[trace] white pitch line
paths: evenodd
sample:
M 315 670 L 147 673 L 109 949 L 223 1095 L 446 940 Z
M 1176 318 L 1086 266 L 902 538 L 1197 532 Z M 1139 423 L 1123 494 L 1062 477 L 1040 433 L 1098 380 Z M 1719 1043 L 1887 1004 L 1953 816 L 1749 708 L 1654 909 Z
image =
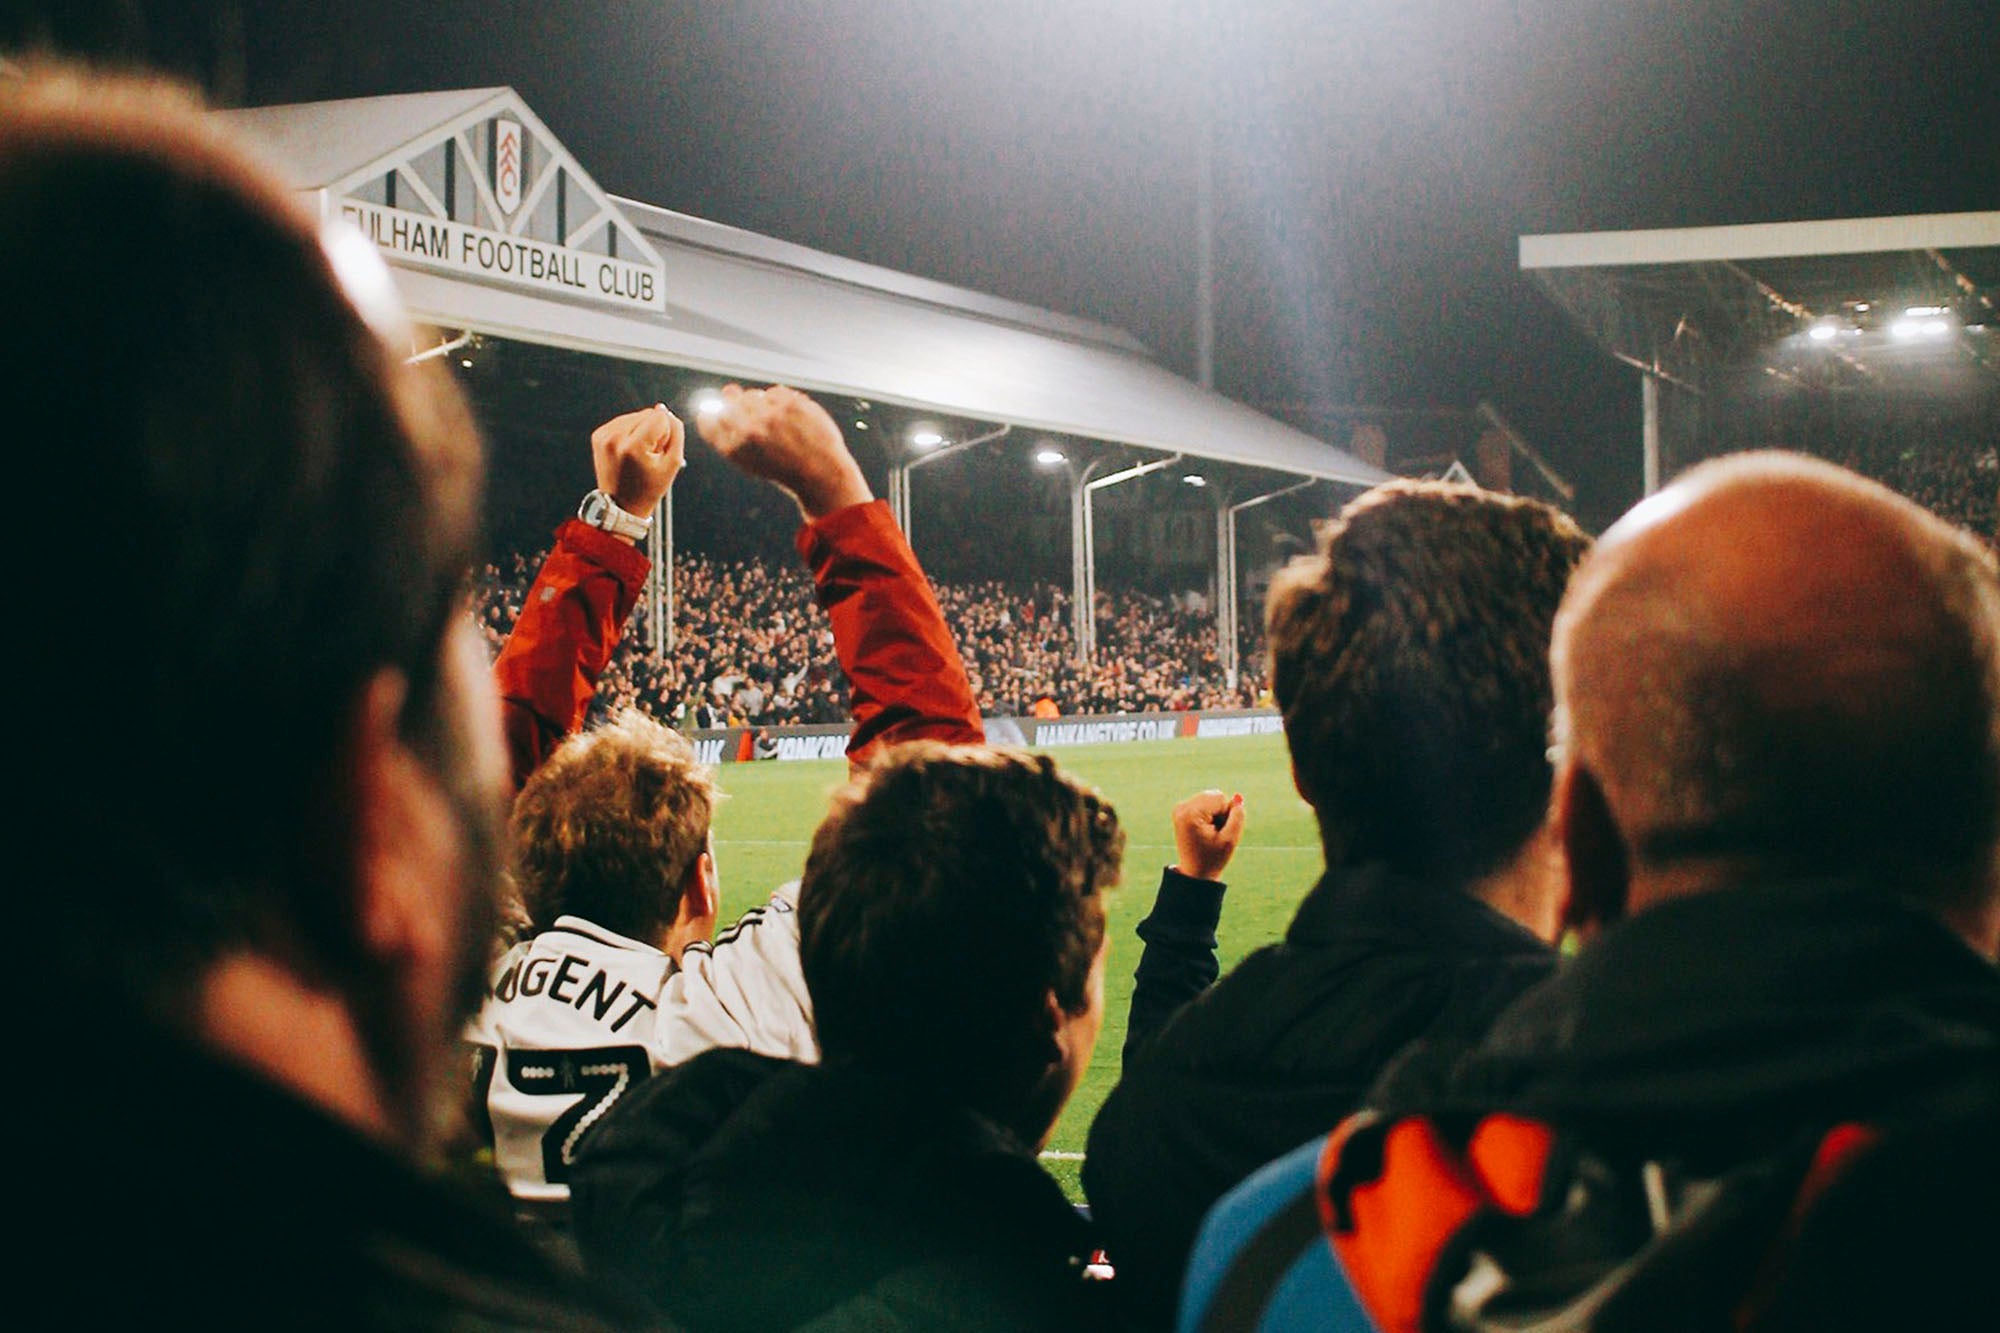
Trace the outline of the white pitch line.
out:
M 1073 1151 L 1055 1150 L 1045 1150 L 1039 1153 L 1039 1157 L 1044 1160 L 1069 1161 L 1081 1161 L 1085 1159 L 1085 1153 Z

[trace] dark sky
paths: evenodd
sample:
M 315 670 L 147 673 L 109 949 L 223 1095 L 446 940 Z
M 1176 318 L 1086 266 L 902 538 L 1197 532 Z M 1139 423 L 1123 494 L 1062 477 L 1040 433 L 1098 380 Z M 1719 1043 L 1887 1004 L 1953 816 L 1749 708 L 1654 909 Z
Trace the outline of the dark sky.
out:
M 25 13 L 8 0 L 6 39 L 37 28 L 69 50 L 145 60 L 195 77 L 222 103 L 253 104 L 510 83 L 605 188 L 715 220 L 1129 328 L 1179 371 L 1193 369 L 1194 144 L 1202 89 L 1213 90 L 1217 148 L 1218 388 L 1246 402 L 1465 406 L 1489 398 L 1582 485 L 1581 512 L 1600 523 L 1638 493 L 1636 379 L 1591 349 L 1515 269 L 1518 234 L 2000 208 L 2000 0 L 1821 0 L 1817 3 L 1608 0 L 1206 0 L 824 0 L 814 3 L 293 0 L 195 5 L 123 0 L 66 0 Z

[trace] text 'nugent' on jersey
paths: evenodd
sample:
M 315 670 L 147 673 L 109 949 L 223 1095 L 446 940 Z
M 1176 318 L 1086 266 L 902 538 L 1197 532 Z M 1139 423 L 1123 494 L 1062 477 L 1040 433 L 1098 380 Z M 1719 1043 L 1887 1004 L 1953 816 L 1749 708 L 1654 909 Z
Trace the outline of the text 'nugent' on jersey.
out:
M 609 1020 L 610 1031 L 619 1032 L 638 1012 L 655 1008 L 655 1000 L 636 991 L 629 991 L 623 980 L 612 983 L 606 971 L 583 958 L 567 953 L 558 958 L 533 953 L 511 960 L 498 975 L 491 990 L 494 999 L 502 1003 L 538 998 L 569 1006 L 581 1012 L 587 1011 L 601 1023 L 617 1009 L 618 1016 Z

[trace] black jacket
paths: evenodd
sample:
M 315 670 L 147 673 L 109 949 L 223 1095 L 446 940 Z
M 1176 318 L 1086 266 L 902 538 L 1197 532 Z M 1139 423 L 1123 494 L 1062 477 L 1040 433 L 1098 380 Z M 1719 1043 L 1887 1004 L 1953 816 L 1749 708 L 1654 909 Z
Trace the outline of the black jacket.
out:
M 1710 1327 L 1755 1286 L 1753 1269 L 1779 1246 L 1781 1278 L 1758 1301 L 1757 1329 L 1969 1327 L 1973 1314 L 1990 1315 L 1990 1269 L 2000 1233 L 2000 972 L 1929 914 L 1864 884 L 1793 883 L 1725 889 L 1654 907 L 1622 925 L 1506 1012 L 1470 1049 L 1445 1042 L 1413 1050 L 1367 1099 L 1386 1119 L 1424 1114 L 1452 1141 L 1488 1111 L 1526 1115 L 1554 1127 L 1564 1160 L 1601 1162 L 1577 1178 L 1614 1183 L 1654 1162 L 1664 1182 L 1775 1179 L 1769 1206 L 1739 1208 L 1740 1235 L 1715 1222 L 1646 1246 L 1645 1231 L 1620 1250 L 1617 1211 L 1579 1204 L 1575 1187 L 1553 1191 L 1563 1207 L 1483 1234 L 1513 1289 L 1559 1296 L 1596 1280 L 1582 1256 L 1629 1262 L 1622 1295 L 1601 1304 L 1591 1328 Z M 1839 1124 L 1865 1125 L 1879 1140 L 1819 1196 L 1789 1244 L 1778 1227 L 1796 1189 L 1774 1168 Z
M 855 1070 L 808 1066 L 736 1050 L 713 1050 L 641 1086 L 584 1142 L 572 1178 L 573 1226 L 587 1263 L 602 1276 L 636 1287 L 688 1329 L 1059 1329 L 1094 1326 L 1101 1285 L 1081 1277 L 1092 1243 L 1089 1229 L 1025 1146 L 979 1114 L 943 1103 L 922 1086 L 896 1086 Z
M 1812 1123 L 1880 1119 L 1975 1070 L 2000 1075 L 2000 973 L 1932 915 L 1871 887 L 1807 882 L 1721 890 L 1659 905 L 1625 922 L 1512 1007 L 1475 1043 L 1440 1041 L 1411 1052 L 1369 1095 L 1370 1105 L 1393 1114 L 1414 1108 L 1437 1116 L 1505 1109 L 1549 1120 L 1612 1156 L 1675 1157 L 1702 1171 L 1775 1148 Z
M 192 1326 L 218 1328 L 531 1330 L 651 1326 L 641 1307 L 610 1304 L 575 1270 L 530 1245 L 499 1205 L 422 1174 L 398 1156 L 275 1085 L 190 1043 L 129 1023 L 94 1027 L 94 1043 L 71 1036 L 66 1047 L 29 1064 L 40 1071 L 31 1136 L 19 1165 L 46 1182 L 22 1188 L 15 1202 L 31 1237 L 21 1265 L 48 1300 L 44 1317 L 74 1327 Z
M 1144 1050 L 1131 1052 L 1121 1078 L 1091 1128 L 1083 1182 L 1116 1272 L 1120 1303 L 1143 1325 L 1170 1326 L 1183 1269 L 1202 1217 L 1223 1193 L 1261 1165 L 1326 1131 L 1346 1114 L 1403 1046 L 1421 1037 L 1480 1031 L 1508 1002 L 1549 973 L 1555 956 L 1540 940 L 1454 887 L 1413 880 L 1375 866 L 1329 872 L 1305 899 L 1281 943 L 1257 951 L 1170 1021 Z

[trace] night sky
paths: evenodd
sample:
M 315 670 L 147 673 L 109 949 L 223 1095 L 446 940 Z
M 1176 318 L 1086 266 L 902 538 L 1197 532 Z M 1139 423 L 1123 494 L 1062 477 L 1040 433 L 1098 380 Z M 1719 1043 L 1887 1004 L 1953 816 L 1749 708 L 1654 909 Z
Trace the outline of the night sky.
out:
M 498 84 L 512 84 L 602 185 L 614 192 L 846 255 L 1129 328 L 1173 368 L 1192 374 L 1195 138 L 1203 87 L 1213 89 L 1217 161 L 1218 389 L 1276 414 L 1335 404 L 1466 407 L 1489 398 L 1581 486 L 1579 512 L 1600 524 L 1638 494 L 1637 378 L 1592 349 L 1515 269 L 1515 237 L 1530 232 L 1659 227 L 2000 208 L 2000 0 L 1819 3 L 1442 0 L 1177 0 L 755 3 L 600 0 L 591 4 L 442 0 L 181 4 L 72 0 L 26 8 L 6 0 L 0 42 L 35 32 L 72 52 L 142 61 L 196 78 L 219 103 L 247 105 Z

